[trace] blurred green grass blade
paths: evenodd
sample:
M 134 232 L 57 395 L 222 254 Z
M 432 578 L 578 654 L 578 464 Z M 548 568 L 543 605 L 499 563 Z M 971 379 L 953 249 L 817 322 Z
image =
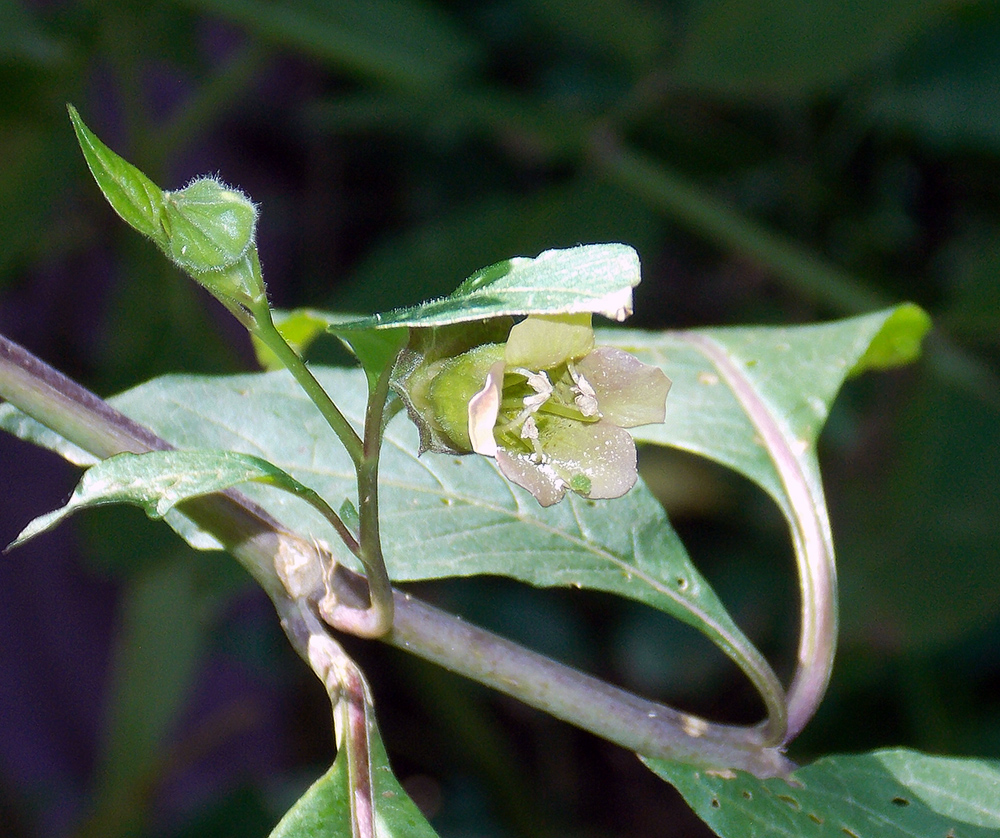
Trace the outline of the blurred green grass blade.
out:
M 434 5 L 416 0 L 277 0 L 273 2 L 258 0 L 183 0 L 184 5 L 237 23 L 259 37 L 300 51 L 352 75 L 398 88 L 427 90 L 461 77 L 471 69 L 478 57 L 478 48 L 473 40 L 457 28 L 449 16 Z
M 46 31 L 44 27 L 27 9 L 19 0 L 1 0 L 0 5 L 0 63 L 21 63 L 52 70 L 67 61 L 71 56 L 71 50 L 65 42 Z
M 778 0 L 704 0 L 694 6 L 683 45 L 671 71 L 674 82 L 708 96 L 747 101 L 790 99 L 813 95 L 845 82 L 877 61 L 904 47 L 955 5 L 945 0 Z
M 124 592 L 114 654 L 111 695 L 108 707 L 107 730 L 102 749 L 93 809 L 78 834 L 83 838 L 110 838 L 134 834 L 141 826 L 153 791 L 169 760 L 171 742 L 207 641 L 205 602 L 198 592 L 195 569 L 189 553 L 181 557 L 149 567 L 128 582 Z
M 641 255 L 653 251 L 660 237 L 660 221 L 642 202 L 611 185 L 582 177 L 571 182 L 521 198 L 496 193 L 457 208 L 455 212 L 421 228 L 393 238 L 369 252 L 352 273 L 349 284 L 335 300 L 338 310 L 359 311 L 379 311 L 449 294 L 463 277 L 512 253 L 537 253 L 547 248 L 569 246 L 581 242 L 628 241 Z
M 642 72 L 663 56 L 672 33 L 671 16 L 659 5 L 628 0 L 547 0 L 547 2 L 527 4 L 527 11 L 543 30 L 555 37 L 607 58 L 622 62 L 636 72 Z
M 826 757 L 795 772 L 787 781 L 780 779 L 760 780 L 742 772 L 707 772 L 674 762 L 643 759 L 658 776 L 676 786 L 687 802 L 717 834 L 726 838 L 844 838 L 912 838 L 916 836 L 960 836 L 964 838 L 991 838 L 1000 832 L 1000 761 L 938 757 L 902 749 Z
M 1000 85 L 1000 57 L 996 48 L 1000 34 L 1000 18 L 995 7 L 981 6 L 977 15 L 952 16 L 900 55 L 893 78 L 875 90 L 864 108 L 866 116 L 894 133 L 914 133 L 924 143 L 944 152 L 979 151 L 995 155 L 1000 148 L 1000 102 L 995 94 Z

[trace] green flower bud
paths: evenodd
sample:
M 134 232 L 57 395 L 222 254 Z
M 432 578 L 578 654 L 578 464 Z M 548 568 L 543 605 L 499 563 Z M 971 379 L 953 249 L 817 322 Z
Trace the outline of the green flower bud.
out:
M 213 178 L 200 178 L 183 189 L 175 192 L 163 192 L 163 210 L 159 219 L 167 235 L 164 251 L 178 266 L 193 274 L 222 270 L 241 260 L 254 242 L 257 217 L 257 206 L 240 191 L 228 187 Z
M 142 172 L 109 149 L 84 123 L 75 109 L 69 105 L 69 113 L 86 161 L 100 189 L 116 212 L 134 229 L 152 239 L 167 256 L 228 307 L 253 311 L 267 301 L 255 244 L 257 207 L 242 193 L 211 178 L 202 178 L 175 192 L 163 191 Z

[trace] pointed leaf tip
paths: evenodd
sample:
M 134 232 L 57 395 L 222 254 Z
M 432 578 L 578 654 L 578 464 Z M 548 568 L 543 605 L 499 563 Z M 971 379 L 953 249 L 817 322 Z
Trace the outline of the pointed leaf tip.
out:
M 922 309 L 913 303 L 906 303 L 899 306 L 890 314 L 861 357 L 851 369 L 850 374 L 856 375 L 867 370 L 884 370 L 910 363 L 920 357 L 923 340 L 932 326 L 931 317 Z
M 162 226 L 160 218 L 163 204 L 163 192 L 143 173 L 107 147 L 86 125 L 75 108 L 69 103 L 67 108 L 83 155 L 100 189 L 112 207 L 126 223 L 165 249 L 167 242 L 167 235 Z

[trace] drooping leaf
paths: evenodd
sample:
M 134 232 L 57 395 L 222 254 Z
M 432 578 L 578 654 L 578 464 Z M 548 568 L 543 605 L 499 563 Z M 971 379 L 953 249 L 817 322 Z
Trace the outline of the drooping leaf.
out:
M 732 654 L 743 655 L 744 643 L 721 604 L 695 569 L 659 505 L 641 482 L 623 498 L 601 502 L 575 497 L 542 510 L 527 493 L 505 481 L 488 458 L 427 454 L 418 458 L 417 431 L 400 416 L 388 425 L 382 457 L 381 507 L 384 554 L 392 578 L 400 581 L 481 574 L 504 574 L 538 586 L 569 585 L 604 590 L 644 602 L 695 625 Z M 662 369 L 674 380 L 665 424 L 635 429 L 637 438 L 694 451 L 738 470 L 769 492 L 789 516 L 793 507 L 781 475 L 790 473 L 811 492 L 811 513 L 818 527 L 828 527 L 815 460 L 815 441 L 832 400 L 844 377 L 891 319 L 891 310 L 819 326 L 729 329 L 653 334 L 610 332 L 599 335 Z M 353 497 L 355 478 L 350 461 L 316 410 L 286 373 L 215 378 L 173 376 L 151 381 L 113 400 L 117 407 L 181 447 L 235 448 L 263 456 L 328 498 Z M 260 494 L 251 486 L 245 490 L 293 529 L 331 541 L 336 537 L 308 507 L 281 493 Z M 359 425 L 364 412 L 366 384 L 361 371 L 316 369 L 317 376 L 352 422 Z M 760 443 L 759 424 L 774 435 L 769 447 Z M 766 673 L 766 664 L 743 657 L 743 661 Z M 15 415 L 0 408 L 0 418 L 7 425 Z
M 345 750 L 341 749 L 329 771 L 312 785 L 308 790 L 286 814 L 271 834 L 269 838 L 347 838 L 351 836 L 349 774 Z M 376 834 L 381 838 L 437 838 L 437 834 L 401 786 L 393 774 L 376 724 L 371 720 L 368 731 L 375 810 Z
M 139 454 L 123 453 L 99 462 L 87 470 L 67 503 L 62 507 L 32 521 L 10 546 L 14 547 L 55 526 L 68 516 L 81 509 L 109 504 L 126 503 L 140 506 L 149 517 L 156 519 L 165 517 L 177 504 L 189 499 L 225 490 L 250 481 L 276 486 L 310 500 L 315 500 L 315 493 L 263 459 L 232 451 L 190 450 L 166 450 Z
M 928 836 L 979 838 L 997 835 L 1000 828 L 1000 761 L 938 757 L 899 748 L 859 755 L 827 757 L 794 772 L 788 779 L 761 780 L 742 772 L 708 772 L 675 762 L 643 760 L 656 774 L 677 787 L 687 802 L 720 837 L 734 838 L 908 838 Z
M 543 314 L 599 313 L 611 319 L 622 320 L 632 311 L 632 290 L 640 281 L 638 254 L 630 247 L 622 244 L 597 244 L 545 251 L 535 258 L 514 257 L 484 268 L 468 278 L 449 296 L 408 308 L 338 324 L 340 329 L 381 329 L 399 326 L 431 327 L 512 315 Z

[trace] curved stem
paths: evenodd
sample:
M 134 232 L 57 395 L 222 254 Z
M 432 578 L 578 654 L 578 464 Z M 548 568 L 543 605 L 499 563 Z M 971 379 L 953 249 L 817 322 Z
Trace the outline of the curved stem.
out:
M 789 522 L 797 562 L 801 596 L 801 624 L 796 671 L 787 694 L 787 726 L 780 744 L 787 744 L 801 731 L 817 709 L 831 677 L 838 629 L 837 577 L 832 537 L 826 517 L 817 511 L 824 508 L 822 488 L 811 481 L 794 449 L 795 440 L 789 439 L 738 366 L 724 349 L 705 335 L 689 332 L 680 336 L 697 347 L 713 364 L 730 387 L 757 431 L 777 471 L 788 498 L 788 504 L 779 502 Z
M 642 755 L 687 761 L 712 768 L 737 768 L 762 776 L 787 775 L 794 767 L 779 750 L 764 743 L 758 726 L 740 727 L 715 724 L 634 695 L 540 655 L 399 592 L 395 592 L 395 618 L 392 631 L 385 640 L 512 696 Z M 101 459 L 126 450 L 138 453 L 170 447 L 168 443 L 0 335 L 0 396 L 70 441 Z M 261 584 L 283 616 L 294 606 L 274 563 L 292 551 L 321 560 L 316 546 L 287 530 L 267 513 L 236 491 L 187 501 L 182 511 L 199 526 L 215 535 Z M 332 580 L 342 601 L 360 603 L 364 596 L 364 579 L 339 567 Z M 302 648 L 285 625 L 297 650 Z
M 344 536 L 346 529 L 335 512 L 324 502 L 318 509 L 332 522 L 347 545 L 364 565 L 369 585 L 369 603 L 361 607 L 349 606 L 339 600 L 334 590 L 329 590 L 321 603 L 323 616 L 332 627 L 364 637 L 379 637 L 390 630 L 393 618 L 392 590 L 382 555 L 378 524 L 378 466 L 381 435 L 381 418 L 388 392 L 388 368 L 379 381 L 379 385 L 370 395 L 363 440 L 357 433 L 313 375 L 299 355 L 288 344 L 275 326 L 265 300 L 258 311 L 254 311 L 248 327 L 278 358 L 305 391 L 343 443 L 356 469 L 359 505 L 360 537 L 358 542 Z

